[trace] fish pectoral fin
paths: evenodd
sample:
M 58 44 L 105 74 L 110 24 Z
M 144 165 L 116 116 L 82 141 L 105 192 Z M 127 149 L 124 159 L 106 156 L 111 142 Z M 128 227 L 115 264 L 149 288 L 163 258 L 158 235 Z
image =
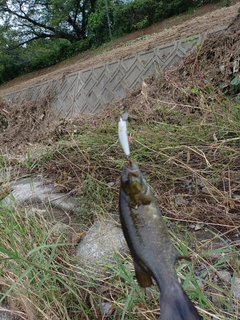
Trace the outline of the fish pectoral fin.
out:
M 136 276 L 138 283 L 141 287 L 145 288 L 151 286 L 152 282 L 152 279 L 150 275 L 137 263 L 133 260 Z
M 149 205 L 151 202 L 151 197 L 141 193 L 138 197 L 140 202 L 144 205 Z

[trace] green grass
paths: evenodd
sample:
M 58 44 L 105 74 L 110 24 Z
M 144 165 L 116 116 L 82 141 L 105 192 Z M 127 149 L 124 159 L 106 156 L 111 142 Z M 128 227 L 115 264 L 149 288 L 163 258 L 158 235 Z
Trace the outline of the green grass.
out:
M 69 253 L 74 244 L 68 242 L 70 230 L 66 225 L 64 231 L 59 231 L 53 223 L 40 216 L 36 215 L 29 217 L 24 209 L 13 212 L 5 208 L 1 208 L 2 216 L 0 224 L 1 240 L 0 251 L 1 261 L 0 284 L 2 292 L 0 302 L 6 302 L 16 310 L 16 314 L 20 314 L 28 318 L 31 314 L 34 319 L 79 319 L 79 314 L 81 319 L 99 319 L 103 316 L 104 304 L 109 303 L 109 312 L 114 319 L 157 319 L 159 312 L 159 293 L 156 286 L 142 290 L 134 279 L 134 273 L 131 258 L 127 256 L 123 257 L 117 253 L 104 267 L 105 273 L 97 273 L 91 265 L 87 268 L 79 267 Z M 181 261 L 176 269 L 183 286 L 189 296 L 199 307 L 203 314 L 205 319 L 209 319 L 208 314 L 219 314 L 219 319 L 237 319 L 238 315 L 234 315 L 233 293 L 234 279 L 240 270 L 236 268 L 237 260 L 237 250 L 231 246 L 219 235 L 212 233 L 213 237 L 219 240 L 219 249 L 210 250 L 207 246 L 206 250 L 194 250 L 194 247 L 202 245 L 189 230 L 183 225 L 178 225 L 173 239 L 182 255 L 190 254 L 192 262 Z M 219 270 L 229 270 L 233 271 L 232 283 L 227 283 L 216 277 Z M 214 294 L 217 298 L 217 302 L 213 303 L 211 299 Z M 193 273 L 198 269 L 198 275 Z

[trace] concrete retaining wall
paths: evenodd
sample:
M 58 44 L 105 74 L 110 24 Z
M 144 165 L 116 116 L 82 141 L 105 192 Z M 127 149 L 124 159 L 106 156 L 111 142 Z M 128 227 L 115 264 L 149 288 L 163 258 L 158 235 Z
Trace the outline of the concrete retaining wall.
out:
M 70 74 L 66 75 L 61 78 L 43 83 L 4 96 L 14 103 L 18 103 L 24 100 L 33 100 L 44 95 L 49 90 L 54 90 L 55 97 L 51 102 L 51 106 L 56 108 L 59 112 L 59 116 L 73 117 L 83 113 L 92 113 L 100 111 L 105 104 L 126 96 L 127 89 L 131 89 L 141 84 L 143 79 L 154 74 L 160 69 L 165 69 L 187 56 L 191 50 L 195 48 L 202 40 L 205 34 L 200 34 L 187 39 L 179 40 L 167 45 L 156 47 L 147 51 L 137 53 L 119 60 L 96 66 Z M 218 32 L 226 28 L 222 28 L 211 32 Z

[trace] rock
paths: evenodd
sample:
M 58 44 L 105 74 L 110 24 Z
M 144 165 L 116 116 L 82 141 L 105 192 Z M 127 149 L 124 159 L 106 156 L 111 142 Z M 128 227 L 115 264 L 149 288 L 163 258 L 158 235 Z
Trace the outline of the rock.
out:
M 0 320 L 16 320 L 21 318 L 16 318 L 15 316 L 11 315 L 11 313 L 3 311 L 0 310 Z
M 240 299 L 240 278 L 236 277 L 234 287 L 233 293 L 235 298 Z
M 205 285 L 204 286 L 204 282 L 200 279 L 198 279 L 196 280 L 200 289 L 203 290 Z
M 228 283 L 231 284 L 231 280 L 232 278 L 230 272 L 226 270 L 219 270 L 217 273 L 218 278 L 219 278 L 223 281 Z
M 20 320 L 20 316 L 19 318 L 18 316 L 13 313 L 15 312 L 10 311 L 8 306 L 3 306 L 1 303 L 0 305 L 0 320 Z
M 121 228 L 117 226 L 116 222 L 103 221 L 97 220 L 92 226 L 89 230 L 84 238 L 80 242 L 77 247 L 76 255 L 81 262 L 91 262 L 91 266 L 102 264 L 113 259 L 114 254 L 119 251 L 121 253 L 128 250 L 126 242 L 122 232 Z
M 219 68 L 221 73 L 224 74 L 225 74 L 225 66 L 223 65 L 222 64 Z
M 176 208 L 180 206 L 185 206 L 189 205 L 189 201 L 185 199 L 182 195 L 177 195 L 175 198 L 175 206 Z
M 111 311 L 112 307 L 112 303 L 108 302 L 102 302 L 102 312 L 104 316 L 108 315 Z
M 107 183 L 107 184 L 109 188 L 113 187 L 115 183 L 114 182 L 111 182 Z
M 12 192 L 6 197 L 2 201 L 2 205 L 5 206 L 14 205 L 14 203 L 35 205 L 36 204 L 43 204 L 43 203 L 47 206 L 53 207 L 61 210 L 80 214 L 80 209 L 79 205 L 78 200 L 69 195 L 70 194 L 58 193 L 56 189 L 52 183 L 43 184 L 41 177 L 36 177 L 34 178 L 23 178 L 18 180 L 11 183 Z
M 31 208 L 27 211 L 27 215 L 30 216 L 34 216 L 35 214 L 42 215 L 48 212 L 46 211 L 48 210 L 42 209 L 40 209 L 38 208 L 33 207 Z

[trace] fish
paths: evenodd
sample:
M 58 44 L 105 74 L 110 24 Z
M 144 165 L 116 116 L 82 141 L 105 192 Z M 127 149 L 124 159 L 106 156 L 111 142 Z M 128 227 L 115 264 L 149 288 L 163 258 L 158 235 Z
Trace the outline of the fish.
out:
M 122 170 L 119 197 L 119 212 L 123 233 L 129 248 L 132 257 L 137 281 L 140 286 L 144 288 L 148 287 L 153 283 L 151 279 L 154 279 L 160 291 L 160 308 L 161 320 L 201 320 L 202 318 L 193 304 L 179 283 L 175 268 L 176 261 L 183 258 L 172 243 L 164 220 L 156 199 L 142 173 L 135 162 L 129 158 L 129 162 L 125 164 Z

